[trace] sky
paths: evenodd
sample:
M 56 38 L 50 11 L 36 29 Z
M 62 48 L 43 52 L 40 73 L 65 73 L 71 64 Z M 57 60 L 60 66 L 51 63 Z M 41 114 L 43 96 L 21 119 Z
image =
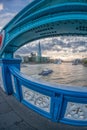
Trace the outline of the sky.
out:
M 13 18 L 16 14 L 28 4 L 32 1 L 30 0 L 0 0 L 0 30 Z
M 27 54 L 27 55 L 32 52 L 33 52 L 37 53 L 38 49 L 38 44 L 40 40 L 41 45 L 42 51 L 43 56 L 49 56 L 53 58 L 71 59 L 78 58 L 87 57 L 87 38 L 85 37 L 55 37 L 53 38 L 45 38 L 47 39 L 38 40 L 29 44 L 26 45 L 16 52 L 16 54 Z M 14 16 L 28 4 L 33 0 L 0 0 L 0 31 Z M 50 43 L 50 47 L 49 45 Z
M 87 38 L 85 37 L 75 37 L 71 36 L 73 37 L 59 36 L 61 37 L 47 38 L 43 39 L 35 41 L 36 42 L 32 42 L 26 45 L 25 45 L 16 52 L 16 54 L 27 55 L 31 53 L 31 52 L 38 53 L 38 48 L 39 42 L 40 42 L 42 54 L 43 56 L 47 56 L 53 58 L 53 59 L 57 59 L 61 58 L 63 60 L 67 60 L 69 61 L 79 58 L 81 59 L 87 57 Z

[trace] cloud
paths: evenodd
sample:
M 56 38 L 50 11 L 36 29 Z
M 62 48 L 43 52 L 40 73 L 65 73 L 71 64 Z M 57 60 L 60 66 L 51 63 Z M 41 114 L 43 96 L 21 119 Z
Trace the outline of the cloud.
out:
M 27 55 L 31 53 L 32 52 L 33 52 L 37 53 L 38 51 L 38 44 L 40 40 L 42 51 L 43 56 L 46 56 L 54 58 L 63 58 L 61 59 L 69 58 L 73 58 L 80 57 L 80 58 L 84 56 L 87 56 L 87 38 L 85 37 L 56 37 L 52 38 L 47 38 L 35 41 L 30 43 L 19 49 L 16 53 L 17 54 L 27 54 Z
M 3 10 L 3 4 L 0 4 L 0 10 Z
M 4 12 L 0 13 L 3 15 L 0 15 L 0 29 L 2 29 L 15 15 L 15 13 L 9 13 L 11 12 L 3 13 Z
M 0 29 L 2 29 L 15 15 L 27 5 L 31 2 L 33 1 L 31 0 L 0 0 L 1 4 L 0 2 Z

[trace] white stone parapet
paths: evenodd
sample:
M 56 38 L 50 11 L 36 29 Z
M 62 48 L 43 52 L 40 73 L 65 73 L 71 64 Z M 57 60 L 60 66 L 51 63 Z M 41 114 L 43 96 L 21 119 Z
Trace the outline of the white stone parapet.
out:
M 47 112 L 50 113 L 51 99 L 51 97 L 45 95 L 35 91 L 31 89 L 27 88 L 26 87 L 22 85 L 22 87 L 23 99 L 29 103 L 37 107 L 42 110 Z

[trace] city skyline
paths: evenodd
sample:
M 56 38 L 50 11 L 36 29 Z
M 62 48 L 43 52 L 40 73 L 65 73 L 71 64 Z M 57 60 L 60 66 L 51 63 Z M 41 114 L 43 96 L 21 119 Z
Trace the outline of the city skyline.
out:
M 34 52 L 34 53 L 38 53 L 38 45 L 39 41 L 41 43 L 41 47 L 42 55 L 45 56 L 53 58 L 53 59 L 60 58 L 64 60 L 68 60 L 66 59 L 71 60 L 77 58 L 83 58 L 87 57 L 87 39 L 86 37 L 82 38 L 84 37 L 56 37 L 52 38 L 47 38 L 35 41 L 28 44 L 27 44 L 21 48 L 16 52 L 16 54 L 27 55 L 29 55 L 29 53 Z

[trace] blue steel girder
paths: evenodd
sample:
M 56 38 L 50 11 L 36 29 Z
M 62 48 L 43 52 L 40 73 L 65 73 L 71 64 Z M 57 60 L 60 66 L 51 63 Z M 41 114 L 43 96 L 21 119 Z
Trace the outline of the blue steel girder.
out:
M 36 0 L 34 1 L 26 7 L 17 15 L 3 28 L 2 33 L 4 29 L 5 34 L 2 49 L 1 47 L 0 55 L 4 56 L 5 58 L 8 54 L 8 57 L 12 54 L 19 48 L 25 44 L 29 43 L 30 42 L 41 38 L 64 35 L 79 35 L 86 36 L 87 34 L 87 0 Z

